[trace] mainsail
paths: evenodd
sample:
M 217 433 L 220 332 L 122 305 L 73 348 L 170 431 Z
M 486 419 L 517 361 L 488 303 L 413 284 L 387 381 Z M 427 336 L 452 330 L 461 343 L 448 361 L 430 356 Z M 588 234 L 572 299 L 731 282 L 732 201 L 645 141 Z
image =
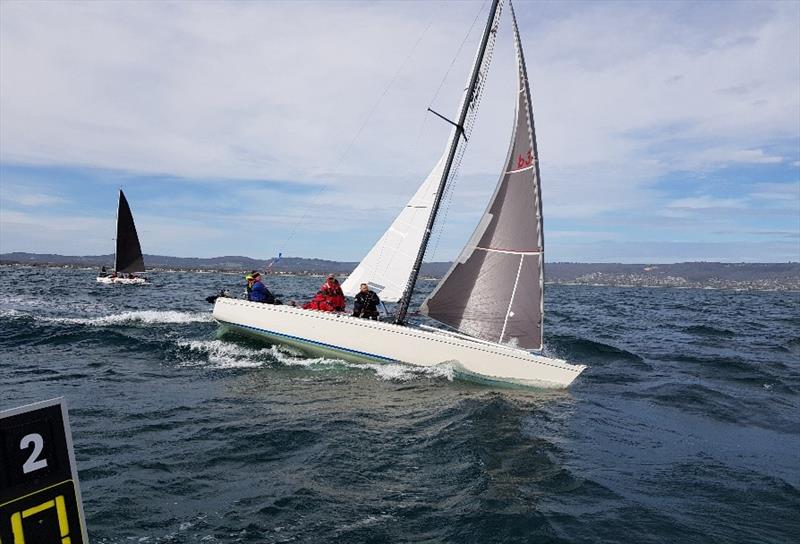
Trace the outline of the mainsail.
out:
M 383 302 L 397 302 L 403 294 L 416 257 L 417 252 L 422 240 L 446 159 L 446 151 L 418 190 L 380 239 L 342 285 L 344 293 L 349 296 L 354 296 L 359 290 L 360 283 L 367 283 L 380 297 Z
M 116 248 L 115 267 L 116 272 L 126 273 L 141 272 L 145 271 L 144 263 L 140 245 L 131 211 L 124 193 L 120 189 L 117 219 Z
M 529 84 L 516 20 L 512 6 L 512 18 L 518 65 L 518 96 L 511 144 L 504 169 L 488 207 L 471 238 L 449 272 L 420 308 L 423 313 L 462 332 L 488 341 L 512 344 L 525 349 L 541 349 L 543 312 L 543 235 L 538 161 Z

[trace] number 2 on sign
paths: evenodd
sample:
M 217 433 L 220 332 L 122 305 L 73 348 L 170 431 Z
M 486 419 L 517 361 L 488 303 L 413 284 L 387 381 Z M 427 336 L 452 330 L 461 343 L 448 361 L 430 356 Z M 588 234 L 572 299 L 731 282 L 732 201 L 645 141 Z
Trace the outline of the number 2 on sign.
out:
M 525 168 L 531 165 L 533 161 L 532 150 L 527 151 L 527 156 L 521 155 L 523 154 L 518 155 L 517 164 L 517 169 Z
M 43 450 L 43 439 L 41 435 L 36 433 L 25 435 L 20 442 L 20 449 L 23 450 L 27 449 L 32 443 L 33 447 L 33 450 L 26 462 L 23 465 L 23 473 L 27 474 L 34 471 L 42 469 L 47 467 L 47 459 L 37 459 Z

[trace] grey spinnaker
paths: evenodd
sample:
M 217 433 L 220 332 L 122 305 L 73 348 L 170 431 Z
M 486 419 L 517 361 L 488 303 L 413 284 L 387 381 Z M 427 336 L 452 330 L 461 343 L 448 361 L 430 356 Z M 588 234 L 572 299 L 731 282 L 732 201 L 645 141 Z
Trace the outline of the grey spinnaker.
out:
M 488 341 L 512 344 L 525 349 L 542 349 L 543 294 L 544 274 L 543 235 L 538 163 L 531 98 L 519 35 L 512 5 L 512 19 L 518 64 L 518 95 L 512 139 L 504 169 L 488 207 L 472 236 L 454 265 L 420 308 L 423 313 L 462 332 Z
M 144 272 L 145 268 L 141 249 L 132 214 L 128 203 L 124 193 L 120 189 L 117 222 L 116 245 L 115 270 L 122 273 Z

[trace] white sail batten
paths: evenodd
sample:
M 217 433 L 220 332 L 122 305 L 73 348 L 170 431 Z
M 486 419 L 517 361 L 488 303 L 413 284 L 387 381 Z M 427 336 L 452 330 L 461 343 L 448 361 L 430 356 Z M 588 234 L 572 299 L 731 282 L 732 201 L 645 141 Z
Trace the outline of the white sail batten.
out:
M 407 285 L 418 249 L 421 243 L 442 173 L 446 156 L 443 155 L 420 187 L 391 225 L 356 268 L 341 285 L 345 295 L 352 296 L 358 293 L 360 284 L 365 282 L 385 302 L 396 302 L 401 298 Z
M 421 307 L 423 313 L 462 332 L 488 341 L 508 343 L 521 348 L 538 350 L 542 348 L 543 298 L 543 238 L 538 163 L 533 124 L 532 104 L 518 31 L 512 8 L 512 18 L 518 65 L 518 97 L 509 152 L 493 196 L 478 226 L 454 265 Z

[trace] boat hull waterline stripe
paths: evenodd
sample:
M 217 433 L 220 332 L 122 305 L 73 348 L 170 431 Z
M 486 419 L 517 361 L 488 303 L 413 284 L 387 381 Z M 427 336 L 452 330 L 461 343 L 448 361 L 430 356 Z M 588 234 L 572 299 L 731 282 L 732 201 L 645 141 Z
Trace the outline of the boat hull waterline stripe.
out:
M 424 367 L 434 367 L 444 363 L 452 364 L 458 372 L 466 371 L 499 381 L 539 388 L 567 388 L 585 367 L 531 353 L 515 347 L 497 344 L 488 344 L 481 340 L 454 337 L 444 332 L 437 332 L 343 315 L 285 306 L 266 305 L 237 299 L 220 298 L 215 301 L 213 315 L 223 328 L 273 344 L 288 344 L 310 353 L 320 353 L 324 357 L 381 363 L 392 362 Z
M 350 349 L 327 343 L 313 340 L 303 337 L 281 333 L 265 328 L 230 322 L 223 319 L 215 318 L 222 326 L 243 334 L 252 335 L 258 338 L 266 339 L 283 340 L 285 343 L 303 348 L 330 351 L 353 357 L 360 361 L 372 361 L 380 363 L 395 363 L 412 366 L 438 366 L 436 365 L 421 365 L 411 362 L 363 351 Z M 527 378 L 504 377 L 488 375 L 470 370 L 462 365 L 460 361 L 453 359 L 439 363 L 450 363 L 458 375 L 463 379 L 505 387 L 512 386 L 530 387 L 550 389 L 554 387 L 561 388 L 565 386 L 549 380 L 542 380 Z M 580 366 L 568 369 L 578 374 L 586 367 Z M 560 368 L 556 365 L 552 365 L 541 361 L 527 361 L 533 363 Z M 472 341 L 476 340 L 468 337 L 464 339 Z
M 310 344 L 342 352 L 351 353 L 357 355 L 387 362 L 402 362 L 395 359 L 356 350 L 349 349 L 339 346 L 316 341 L 309 339 L 277 332 L 253 326 L 228 322 L 217 319 L 221 323 L 228 326 L 253 330 L 273 336 L 289 339 L 305 344 Z
M 419 366 L 413 363 L 409 363 L 395 358 L 387 357 L 357 350 L 354 350 L 336 345 L 317 341 L 298 336 L 290 335 L 258 327 L 230 322 L 214 317 L 217 321 L 225 325 L 247 329 L 260 332 L 270 335 L 295 340 L 302 343 L 311 344 L 346 353 L 351 353 L 389 362 L 397 362 Z M 564 370 L 564 367 L 547 363 L 540 361 L 526 361 L 526 363 L 550 366 Z M 494 345 L 490 342 L 481 340 L 477 338 L 477 343 L 489 346 Z M 457 335 L 461 337 L 465 340 L 475 342 L 475 340 L 467 336 Z M 582 371 L 584 367 L 580 366 L 578 370 L 566 369 L 578 373 Z M 529 351 L 522 350 L 525 354 Z M 445 340 L 440 342 L 447 344 Z

